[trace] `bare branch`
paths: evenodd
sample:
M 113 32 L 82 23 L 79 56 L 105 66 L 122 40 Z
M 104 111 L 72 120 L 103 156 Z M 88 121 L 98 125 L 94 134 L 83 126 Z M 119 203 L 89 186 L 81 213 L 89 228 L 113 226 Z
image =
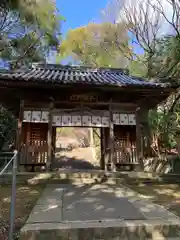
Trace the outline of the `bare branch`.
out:
M 121 13 L 121 19 L 126 21 L 125 22 L 126 28 L 135 36 L 136 40 L 140 46 L 142 48 L 147 52 L 153 53 L 155 49 L 155 43 L 159 35 L 159 33 L 161 25 L 161 19 L 160 14 L 156 11 L 152 11 L 152 8 L 150 7 L 149 0 L 145 3 L 141 0 L 138 0 L 132 4 L 132 5 L 133 6 L 125 4 L 123 9 Z
M 175 31 L 177 35 L 180 35 L 179 27 L 180 21 L 180 4 L 179 0 L 166 0 L 166 4 L 163 3 L 163 6 L 161 0 L 157 0 L 157 4 L 154 4 L 150 3 L 154 10 L 158 11 L 164 19 Z M 170 9 L 172 10 L 172 14 L 168 15 L 167 14 L 165 10 L 164 5 L 166 5 L 168 4 Z

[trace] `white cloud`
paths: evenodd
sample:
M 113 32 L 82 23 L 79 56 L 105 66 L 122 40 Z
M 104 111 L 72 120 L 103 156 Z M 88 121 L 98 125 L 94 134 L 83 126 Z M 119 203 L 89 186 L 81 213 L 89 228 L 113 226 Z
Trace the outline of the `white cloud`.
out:
M 152 6 L 159 7 L 163 7 L 163 11 L 168 19 L 169 20 L 171 21 L 173 11 L 172 7 L 168 1 L 168 0 L 150 0 L 150 5 L 148 12 L 149 10 L 149 18 L 151 21 L 151 22 L 155 21 L 155 17 L 157 16 L 157 10 L 156 13 Z M 137 15 L 139 16 L 141 15 L 140 13 L 143 8 L 146 11 L 147 4 L 149 0 L 126 0 L 124 4 L 125 8 L 130 10 L 131 11 L 135 10 Z M 160 31 L 160 35 L 163 35 L 172 32 L 170 24 L 169 24 L 165 18 L 161 15 L 160 28 L 159 33 Z M 118 22 L 122 20 L 126 20 L 126 18 L 124 14 L 123 7 L 120 11 L 119 18 L 118 16 L 117 22 Z M 161 5 L 159 5 L 159 1 L 160 1 Z M 143 20 L 142 18 L 141 21 Z

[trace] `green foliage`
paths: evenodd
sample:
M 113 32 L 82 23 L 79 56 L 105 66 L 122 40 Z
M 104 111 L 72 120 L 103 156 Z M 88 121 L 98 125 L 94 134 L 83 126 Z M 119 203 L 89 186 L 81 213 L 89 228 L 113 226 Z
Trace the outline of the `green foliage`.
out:
M 16 129 L 16 121 L 10 112 L 9 112 L 1 106 L 0 111 L 0 149 L 1 151 L 5 143 L 9 143 L 8 142 L 13 140 L 14 137 L 13 132 L 14 134 L 13 130 Z
M 172 130 L 172 129 L 169 125 L 170 115 L 166 112 L 162 110 L 151 110 L 149 114 L 149 124 L 151 131 L 152 139 L 154 139 L 154 144 L 156 148 L 170 149 L 174 146 L 175 142 L 174 136 Z
M 170 150 L 177 147 L 178 142 L 180 137 L 180 105 L 179 103 L 175 105 L 173 109 L 172 110 L 172 106 L 176 97 L 173 99 L 171 95 L 170 97 L 165 104 L 160 104 L 162 105 L 158 107 L 158 109 L 151 110 L 149 113 L 149 125 L 151 132 L 151 134 L 152 144 L 155 150 L 160 153 L 161 152 L 166 150 Z
M 157 42 L 155 52 L 152 58 L 153 66 L 152 64 L 153 71 L 152 71 L 154 76 L 165 77 L 175 77 L 179 76 L 180 51 L 180 37 L 178 36 L 167 35 L 157 40 Z
M 180 93 L 171 95 L 165 103 L 161 104 L 161 111 L 155 111 L 149 119 L 150 121 L 151 133 L 157 138 L 159 143 L 159 147 L 170 149 L 175 147 L 178 143 L 180 134 Z M 180 60 L 180 36 L 171 36 L 167 35 L 157 40 L 156 50 L 152 59 L 153 64 L 152 67 L 152 72 L 154 77 L 160 77 L 160 80 L 164 82 L 168 81 L 168 82 L 172 81 L 169 77 L 173 78 L 173 83 L 179 83 L 179 78 L 180 70 L 179 72 Z
M 127 62 L 125 58 L 125 54 L 129 55 L 130 49 L 129 51 L 127 33 L 121 24 L 101 23 L 103 24 L 89 24 L 85 26 L 71 30 L 67 34 L 66 38 L 62 42 L 59 48 L 59 54 L 62 60 L 64 58 L 71 57 L 78 61 L 82 64 L 93 66 L 102 67 L 122 67 L 126 66 Z
M 62 19 L 57 11 L 55 3 L 53 0 L 1 0 L 0 3 L 0 57 L 1 59 L 10 63 L 12 68 L 17 68 L 23 65 L 28 66 L 34 62 L 45 61 L 48 53 L 52 47 L 57 47 L 59 41 L 58 39 L 60 32 L 60 21 L 64 20 Z M 2 149 L 4 143 L 8 141 L 12 136 L 12 130 L 14 126 L 15 121 L 9 112 L 4 109 L 5 108 L 0 107 L 0 149 Z
M 120 9 L 118 16 L 118 21 L 122 21 L 126 30 L 133 35 L 131 41 L 143 51 L 143 55 L 137 56 L 136 51 L 132 53 L 128 66 L 131 74 L 138 77 L 146 77 L 146 79 L 155 79 L 160 82 L 173 83 L 179 84 L 180 66 L 180 41 L 179 20 L 180 6 L 179 1 L 169 1 L 167 0 L 169 9 L 171 7 L 171 16 L 167 16 L 167 13 L 161 1 L 156 2 L 150 1 L 134 1 L 134 5 L 126 3 L 122 7 L 122 1 L 114 1 L 110 6 L 112 11 L 108 10 L 108 13 L 111 18 L 116 15 L 117 9 Z M 180 92 L 172 94 L 166 101 L 160 104 L 157 109 L 150 111 L 149 122 L 150 129 L 148 129 L 147 134 L 151 133 L 151 142 L 153 147 L 157 154 L 159 154 L 174 147 L 179 144 L 180 140 L 180 122 L 179 118 L 180 114 Z M 171 35 L 163 35 L 164 26 L 171 26 L 169 30 L 167 27 L 166 32 L 170 31 L 174 33 Z M 179 155 L 180 153 L 180 146 L 179 148 Z M 149 140 L 148 136 L 145 137 Z
M 7 0 L 2 2 L 0 6 L 3 10 L 6 9 L 6 11 L 11 12 L 15 12 L 19 14 L 19 18 L 23 25 L 24 24 L 31 24 L 36 25 L 41 29 L 42 29 L 47 32 L 53 34 L 51 33 L 55 31 L 53 30 L 58 30 L 59 25 L 58 20 L 63 20 L 63 18 L 58 15 L 54 0 L 46 0 L 45 2 L 42 0 Z
M 146 77 L 147 73 L 147 67 L 146 67 L 144 62 L 145 62 L 143 58 L 141 57 L 139 57 L 139 58 L 130 62 L 128 66 L 129 70 L 131 75 L 138 77 Z
M 162 82 L 179 83 L 180 65 L 180 37 L 178 36 L 167 35 L 162 37 L 154 40 L 156 41 L 154 51 L 149 58 L 149 52 L 144 51 L 144 55 L 137 57 L 135 61 L 130 62 L 129 67 L 131 74 L 140 77 L 155 78 Z M 171 96 L 156 109 L 151 110 L 149 114 L 149 124 L 151 139 L 152 148 L 157 155 L 159 155 L 163 152 L 171 149 L 176 147 L 179 142 L 180 134 L 180 92 Z M 148 66 L 150 68 L 148 71 Z
M 58 39 L 60 32 L 60 22 L 62 19 L 59 15 L 56 9 L 55 3 L 51 0 L 44 1 L 40 0 L 11 0 L 1 3 L 0 7 L 1 11 L 0 16 L 0 57 L 5 60 L 10 62 L 14 67 L 29 64 L 35 61 L 45 61 L 46 58 L 49 51 L 52 47 L 57 47 L 59 41 Z

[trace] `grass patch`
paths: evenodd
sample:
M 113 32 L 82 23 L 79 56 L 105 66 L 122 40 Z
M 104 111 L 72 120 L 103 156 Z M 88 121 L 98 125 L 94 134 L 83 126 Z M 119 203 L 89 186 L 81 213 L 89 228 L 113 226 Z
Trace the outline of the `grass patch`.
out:
M 155 203 L 163 206 L 167 209 L 180 217 L 180 184 L 153 184 L 151 183 L 147 184 L 141 183 L 136 185 L 126 184 L 127 186 L 133 190 L 141 194 L 145 198 L 146 198 Z
M 31 211 L 42 192 L 44 188 L 43 186 L 42 186 L 17 185 L 16 198 L 15 220 L 14 235 L 14 240 L 18 240 L 19 238 L 19 232 L 22 227 L 25 223 Z M 4 240 L 8 239 L 9 219 L 10 213 L 11 191 L 11 187 L 12 186 L 9 185 L 5 186 L 0 186 L 0 240 Z

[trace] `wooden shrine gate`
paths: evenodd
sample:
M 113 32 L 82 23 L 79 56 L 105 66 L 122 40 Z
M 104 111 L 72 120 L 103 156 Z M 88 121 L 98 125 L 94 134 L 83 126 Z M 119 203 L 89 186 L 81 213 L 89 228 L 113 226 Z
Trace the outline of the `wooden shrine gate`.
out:
M 0 73 L 0 86 L 1 90 L 0 99 L 1 103 L 17 117 L 18 123 L 16 142 L 16 148 L 21 154 L 20 164 L 29 165 L 42 164 L 48 166 L 53 162 L 53 153 L 56 127 L 78 126 L 87 127 L 97 127 L 101 128 L 102 136 L 101 146 L 102 158 L 102 169 L 107 162 L 113 165 L 125 162 L 139 162 L 143 168 L 143 157 L 149 152 L 150 144 L 148 144 L 148 111 L 152 109 L 178 89 L 178 85 L 163 84 L 158 82 L 153 82 L 138 78 L 130 75 L 126 69 L 103 68 L 94 68 L 82 66 L 66 66 L 50 64 L 35 64 L 31 67 L 3 73 Z M 144 144 L 144 139 L 146 139 L 147 144 Z

